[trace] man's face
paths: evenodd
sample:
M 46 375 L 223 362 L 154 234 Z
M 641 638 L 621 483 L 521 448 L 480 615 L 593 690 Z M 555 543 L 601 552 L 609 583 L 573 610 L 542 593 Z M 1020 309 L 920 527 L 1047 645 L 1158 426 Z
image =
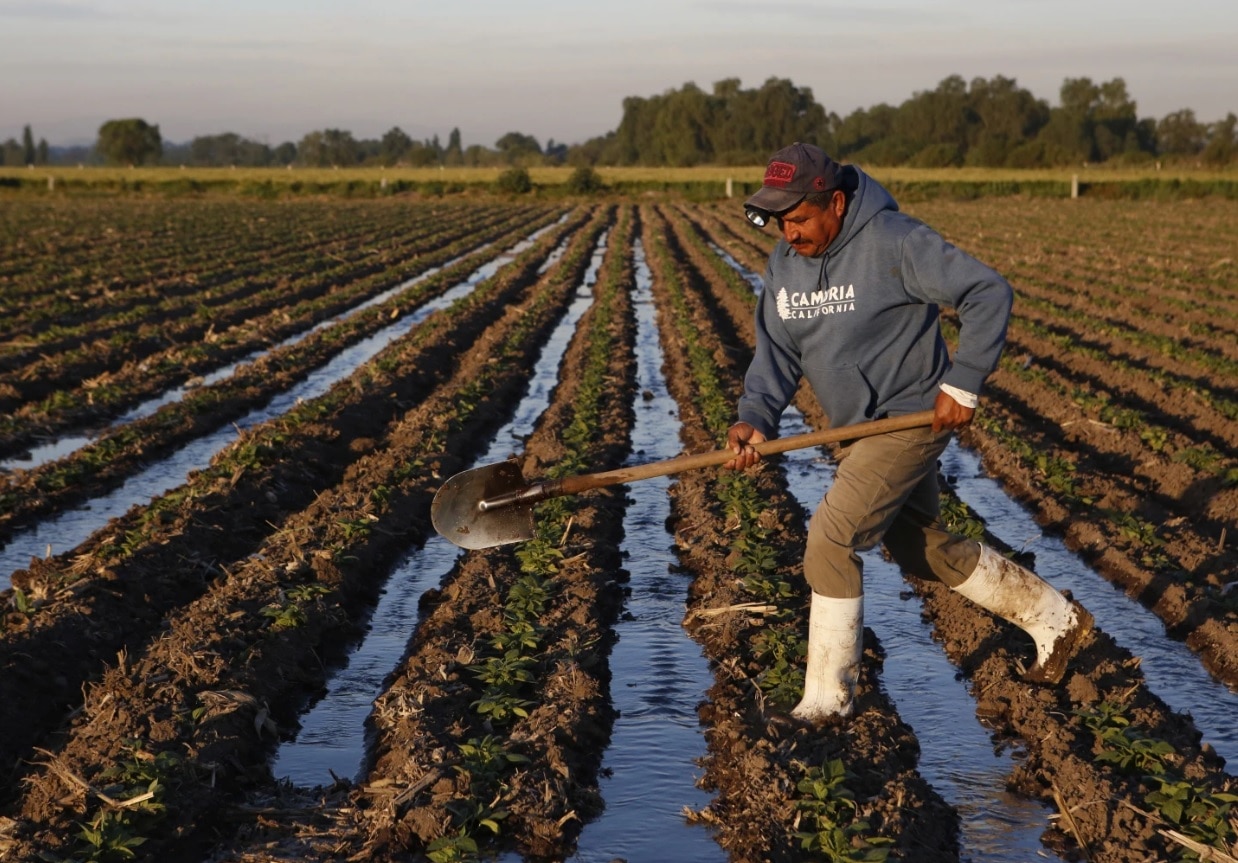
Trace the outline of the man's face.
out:
M 846 204 L 845 193 L 836 190 L 825 208 L 820 207 L 803 200 L 793 208 L 778 215 L 777 220 L 783 236 L 799 255 L 806 257 L 820 257 L 840 232 Z

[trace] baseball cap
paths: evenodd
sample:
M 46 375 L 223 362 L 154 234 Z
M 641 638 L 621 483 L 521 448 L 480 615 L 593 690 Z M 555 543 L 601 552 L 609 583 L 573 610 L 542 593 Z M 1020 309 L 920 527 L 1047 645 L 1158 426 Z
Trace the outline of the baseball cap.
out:
M 762 227 L 771 215 L 791 209 L 809 194 L 831 190 L 840 186 L 840 165 L 819 148 L 813 145 L 796 142 L 774 153 L 768 162 L 761 189 L 747 199 L 744 205 L 750 219 Z

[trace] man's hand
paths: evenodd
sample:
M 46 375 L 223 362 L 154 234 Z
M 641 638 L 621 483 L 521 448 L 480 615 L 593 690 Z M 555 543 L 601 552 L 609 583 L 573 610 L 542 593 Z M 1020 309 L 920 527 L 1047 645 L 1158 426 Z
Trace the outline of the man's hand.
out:
M 932 431 L 936 433 L 945 430 L 953 430 L 961 428 L 971 423 L 975 413 L 975 409 L 961 405 L 945 392 L 939 392 L 936 398 L 932 426 Z
M 728 429 L 727 442 L 728 448 L 736 453 L 736 457 L 724 463 L 722 467 L 733 470 L 746 469 L 756 464 L 761 458 L 760 453 L 754 449 L 753 445 L 767 440 L 765 435 L 747 422 L 738 422 Z

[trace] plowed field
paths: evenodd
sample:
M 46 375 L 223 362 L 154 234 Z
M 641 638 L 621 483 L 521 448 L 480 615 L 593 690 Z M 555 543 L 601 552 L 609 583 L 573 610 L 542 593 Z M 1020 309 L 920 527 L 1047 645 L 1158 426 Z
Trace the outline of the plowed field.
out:
M 623 487 L 539 504 L 535 541 L 465 554 L 423 595 L 367 719 L 363 769 L 312 789 L 276 779 L 271 759 L 365 634 L 392 570 L 405 555 L 435 541 L 429 504 L 444 479 L 474 464 L 525 397 L 533 367 L 578 293 L 590 298 L 568 339 L 546 409 L 516 448 L 528 480 L 641 462 L 631 439 L 638 404 L 636 296 L 649 296 L 683 452 L 714 450 L 724 438 L 752 348 L 753 285 L 774 238 L 748 228 L 734 205 L 666 201 L 515 202 L 503 199 L 245 202 L 236 200 L 0 198 L 0 550 L 13 561 L 0 575 L 0 860 L 461 860 L 489 854 L 543 860 L 571 859 L 583 830 L 607 813 L 603 759 L 616 721 L 609 656 L 629 598 Z M 1010 497 L 1080 561 L 1059 587 L 1103 579 L 1158 617 L 1184 668 L 1202 668 L 1224 704 L 1238 688 L 1238 203 L 1006 200 L 919 203 L 910 210 L 1007 275 L 1017 291 L 1009 344 L 974 425 L 960 436 Z M 881 634 L 868 629 L 857 714 L 847 725 L 812 730 L 781 719 L 800 691 L 807 591 L 798 571 L 806 515 L 779 460 L 742 475 L 700 470 L 674 478 L 667 532 L 648 541 L 674 547 L 672 579 L 684 587 L 683 629 L 708 659 L 700 783 L 713 797 L 682 817 L 711 835 L 722 861 L 983 859 L 960 838 L 960 809 L 919 772 L 923 745 L 897 704 L 941 693 L 886 691 Z M 998 746 L 1019 752 L 1008 787 L 1046 807 L 1043 853 L 1099 861 L 1166 860 L 1235 850 L 1238 781 L 1217 750 L 1232 750 L 1144 680 L 1141 650 L 1099 627 L 1059 688 L 1023 683 L 1031 646 L 1020 633 L 938 585 L 907 576 L 905 584 Z M 954 524 L 1037 567 L 1026 537 L 997 535 L 944 476 L 944 505 Z M 125 498 L 129 484 L 151 470 L 171 476 L 161 492 Z M 795 402 L 810 427 L 828 424 L 808 391 Z M 172 462 L 197 442 L 209 455 L 179 474 Z M 87 520 L 82 539 L 66 539 L 68 518 Z M 650 771 L 667 753 L 647 752 Z

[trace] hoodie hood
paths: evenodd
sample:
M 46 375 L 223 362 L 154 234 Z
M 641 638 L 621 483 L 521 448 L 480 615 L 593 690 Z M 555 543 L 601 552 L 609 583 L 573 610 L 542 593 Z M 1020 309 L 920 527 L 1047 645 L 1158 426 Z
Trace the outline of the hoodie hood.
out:
M 849 243 L 863 227 L 880 213 L 888 211 L 897 212 L 899 208 L 897 202 L 885 188 L 853 165 L 844 165 L 842 171 L 844 188 L 854 186 L 856 190 L 851 194 L 839 234 L 826 250 L 826 255 L 835 254 Z

